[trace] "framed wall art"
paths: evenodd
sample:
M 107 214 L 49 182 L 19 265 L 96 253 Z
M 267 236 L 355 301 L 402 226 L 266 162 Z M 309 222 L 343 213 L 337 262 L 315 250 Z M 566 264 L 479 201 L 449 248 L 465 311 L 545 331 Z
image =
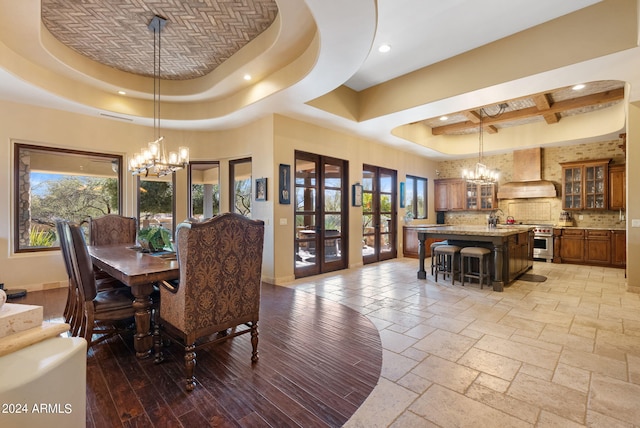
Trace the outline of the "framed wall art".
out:
M 266 201 L 267 199 L 267 178 L 258 178 L 257 180 L 256 178 L 255 196 L 255 200 L 258 201 Z
M 279 167 L 279 204 L 290 204 L 290 178 L 291 180 L 290 171 L 290 165 L 280 164 Z

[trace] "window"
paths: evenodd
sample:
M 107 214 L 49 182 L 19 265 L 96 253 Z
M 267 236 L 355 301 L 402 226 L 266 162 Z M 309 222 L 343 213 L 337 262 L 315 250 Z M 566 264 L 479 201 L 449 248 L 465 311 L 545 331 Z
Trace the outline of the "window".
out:
M 190 206 L 189 215 L 200 220 L 211 218 L 215 215 L 220 213 L 220 173 L 219 162 L 215 161 L 192 161 L 189 165 L 189 170 Z
M 243 159 L 233 160 L 229 162 L 230 176 L 230 202 L 231 212 L 238 213 L 251 218 L 252 180 L 251 157 Z
M 175 180 L 175 171 L 172 174 L 161 177 L 154 177 L 150 176 L 146 177 L 138 176 L 138 223 L 140 228 L 152 226 L 161 226 L 171 231 L 172 237 L 175 229 L 175 200 L 174 196 Z
M 15 202 L 14 247 L 15 252 L 20 252 L 50 250 L 59 248 L 55 225 L 56 220 L 66 220 L 82 224 L 91 216 L 97 217 L 112 213 L 118 213 L 121 205 L 121 176 L 122 156 L 72 150 L 59 149 L 16 143 L 14 155 L 14 194 Z
M 427 179 L 419 177 L 407 175 L 406 180 L 406 211 L 413 214 L 413 218 L 418 219 L 427 219 Z

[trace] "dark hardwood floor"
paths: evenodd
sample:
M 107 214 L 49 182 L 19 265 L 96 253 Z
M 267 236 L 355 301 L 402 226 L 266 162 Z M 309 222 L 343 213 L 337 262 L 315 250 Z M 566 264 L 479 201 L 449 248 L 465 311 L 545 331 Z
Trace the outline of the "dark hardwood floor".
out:
M 278 427 L 338 427 L 344 424 L 366 398 L 378 382 L 383 354 L 377 329 L 361 314 L 340 304 L 306 293 L 263 283 L 261 313 L 259 325 L 259 362 L 252 367 L 250 335 L 244 335 L 199 351 L 195 373 L 198 384 L 192 393 L 185 392 L 182 380 L 182 350 L 175 344 L 165 349 L 165 362 L 156 366 L 152 358 L 140 360 L 135 357 L 131 335 L 125 334 L 94 346 L 87 354 L 87 427 L 203 427 L 207 426 Z M 42 305 L 47 320 L 60 320 L 66 297 L 66 289 L 29 292 L 26 297 L 11 302 Z

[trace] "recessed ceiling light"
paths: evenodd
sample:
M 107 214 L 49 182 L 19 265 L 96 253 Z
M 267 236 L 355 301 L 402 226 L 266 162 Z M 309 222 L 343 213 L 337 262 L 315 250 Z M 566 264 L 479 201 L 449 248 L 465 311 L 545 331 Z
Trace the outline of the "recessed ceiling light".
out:
M 122 95 L 126 95 L 126 92 L 122 90 L 120 90 L 119 89 L 118 94 Z
M 576 91 L 580 90 L 584 88 L 585 88 L 586 85 L 584 84 L 578 84 L 572 87 L 572 89 Z
M 386 53 L 390 51 L 391 50 L 391 46 L 388 44 L 383 44 L 379 46 L 378 51 L 381 53 Z
M 448 120 L 448 116 L 441 116 L 439 119 L 442 121 L 444 121 Z
M 251 75 L 247 74 L 246 74 L 243 76 L 244 80 L 248 81 L 252 79 Z

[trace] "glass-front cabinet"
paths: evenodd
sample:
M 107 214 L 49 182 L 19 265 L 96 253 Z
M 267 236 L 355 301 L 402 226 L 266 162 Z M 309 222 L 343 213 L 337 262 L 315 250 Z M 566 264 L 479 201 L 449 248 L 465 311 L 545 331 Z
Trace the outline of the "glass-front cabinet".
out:
M 466 209 L 471 210 L 490 210 L 494 209 L 496 189 L 494 184 L 482 184 L 470 182 L 466 182 Z
M 610 159 L 600 159 L 596 160 L 561 163 L 562 167 L 563 209 L 568 210 L 575 210 L 590 209 L 601 210 L 608 209 L 608 179 L 609 177 L 608 166 Z

